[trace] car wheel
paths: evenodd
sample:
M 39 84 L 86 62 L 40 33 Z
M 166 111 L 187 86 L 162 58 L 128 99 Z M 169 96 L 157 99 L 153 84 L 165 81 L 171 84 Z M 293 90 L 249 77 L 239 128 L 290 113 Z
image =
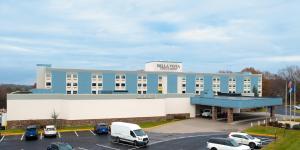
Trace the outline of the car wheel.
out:
M 212 148 L 210 149 L 212 150 L 216 150 L 218 149 L 214 147 Z
M 256 144 L 252 142 L 250 144 L 249 142 L 249 146 L 252 150 L 253 149 L 256 147 Z

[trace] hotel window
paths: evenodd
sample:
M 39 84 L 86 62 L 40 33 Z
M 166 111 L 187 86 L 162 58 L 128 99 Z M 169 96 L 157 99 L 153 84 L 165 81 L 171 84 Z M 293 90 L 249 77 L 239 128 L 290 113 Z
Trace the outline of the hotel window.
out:
M 46 87 L 51 87 L 51 82 L 46 82 Z
M 158 84 L 159 87 L 163 87 L 162 86 L 161 82 L 160 84 Z
M 243 86 L 244 84 L 243 89 L 243 93 L 251 93 L 251 89 L 252 91 L 251 86 L 251 81 L 250 77 L 245 77 L 244 80 Z
M 178 94 L 184 94 L 183 91 L 186 91 L 186 76 L 180 75 L 177 77 L 177 88 Z
M 218 92 L 220 92 L 220 77 L 216 76 L 212 78 L 214 79 L 213 80 L 212 84 L 213 88 L 212 88 L 214 95 L 217 95 Z
M 235 87 L 236 83 L 235 77 L 229 77 L 228 84 L 229 87 L 228 90 L 229 93 L 235 93 L 236 91 L 236 85 Z
M 92 91 L 92 94 L 97 94 L 97 91 Z
M 66 88 L 67 94 L 73 94 L 77 94 L 78 86 L 78 74 L 74 72 L 67 72 L 66 75 Z M 69 93 L 68 92 L 69 90 Z
M 52 81 L 51 72 L 47 72 L 45 76 L 45 88 L 47 89 L 51 89 L 52 87 L 52 83 L 51 85 Z
M 115 86 L 115 90 L 126 90 L 126 75 L 124 74 L 118 74 L 116 75 L 115 76 L 115 84 L 116 82 Z
M 202 91 L 204 91 L 204 77 L 202 76 L 196 76 L 195 85 L 195 92 L 198 96 L 201 92 Z
M 147 76 L 142 74 L 140 74 L 139 76 L 138 74 L 137 86 L 137 90 L 141 92 L 138 92 L 138 94 L 145 94 L 147 90 Z
M 101 93 L 101 90 L 103 90 L 103 78 L 102 74 L 98 73 L 93 73 L 92 75 L 91 82 L 92 82 L 91 84 L 92 94 L 94 94 L 93 92 L 95 92 L 95 94 L 99 94 Z

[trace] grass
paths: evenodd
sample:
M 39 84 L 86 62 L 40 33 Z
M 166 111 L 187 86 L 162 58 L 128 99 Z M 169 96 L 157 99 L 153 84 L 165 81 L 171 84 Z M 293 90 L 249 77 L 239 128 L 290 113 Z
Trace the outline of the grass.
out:
M 300 110 L 294 110 L 296 111 L 292 110 L 292 112 L 300 113 Z
M 180 119 L 167 120 L 163 119 L 164 120 L 161 120 L 153 122 L 147 122 L 139 123 L 139 124 L 141 128 L 149 128 L 157 126 L 168 123 L 180 120 Z M 58 131 L 69 131 L 82 130 L 86 130 L 93 129 L 94 126 L 92 125 L 85 125 L 83 126 L 66 126 L 62 128 L 59 128 Z M 0 130 L 0 133 L 3 134 L 22 134 L 26 131 L 23 129 L 9 129 L 7 130 Z M 39 132 L 42 132 L 42 130 L 39 130 Z
M 172 122 L 178 121 L 180 119 L 166 120 L 164 119 L 159 121 L 153 122 L 147 122 L 141 123 L 139 124 L 141 128 L 149 128 L 165 124 Z
M 244 131 L 250 134 L 264 134 L 275 135 L 275 132 L 278 138 L 276 140 L 265 147 L 264 146 L 263 150 L 298 150 L 300 146 L 300 130 L 286 130 L 282 128 L 279 128 L 267 126 L 268 127 L 260 126 L 256 126 L 247 129 Z

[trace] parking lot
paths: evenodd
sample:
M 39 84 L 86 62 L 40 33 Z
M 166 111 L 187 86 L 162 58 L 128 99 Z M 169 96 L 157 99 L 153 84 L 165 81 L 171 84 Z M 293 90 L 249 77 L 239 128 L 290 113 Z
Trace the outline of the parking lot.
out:
M 46 149 L 48 145 L 52 142 L 58 142 L 56 141 L 66 142 L 72 145 L 75 149 L 80 150 L 127 150 L 142 149 L 153 150 L 151 149 L 160 150 L 191 150 L 198 149 L 202 150 L 206 149 L 206 141 L 211 137 L 226 137 L 227 133 L 222 132 L 212 133 L 203 133 L 173 134 L 159 133 L 147 132 L 150 138 L 150 142 L 146 148 L 136 147 L 132 145 L 124 143 L 111 143 L 109 135 L 97 135 L 90 131 L 75 131 L 73 132 L 67 132 L 59 133 L 59 136 L 56 138 L 45 138 L 40 135 L 38 140 L 25 141 L 24 135 L 10 136 L 2 136 L 0 140 L 0 150 L 41 150 Z M 263 141 L 264 146 L 274 140 L 273 139 L 264 137 L 260 137 Z

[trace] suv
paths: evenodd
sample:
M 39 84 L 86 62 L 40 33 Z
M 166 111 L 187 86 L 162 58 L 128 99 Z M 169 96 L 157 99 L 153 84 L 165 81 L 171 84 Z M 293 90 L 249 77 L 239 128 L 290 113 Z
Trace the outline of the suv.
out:
M 99 123 L 95 125 L 94 128 L 94 133 L 99 134 L 108 134 L 109 132 L 109 126 L 107 124 L 103 123 Z
M 25 140 L 34 139 L 38 139 L 38 133 L 37 126 L 35 125 L 31 125 L 27 127 L 25 133 Z
M 207 148 L 210 150 L 251 150 L 249 146 L 244 145 L 240 145 L 236 142 L 233 140 L 229 138 L 212 138 L 208 140 L 207 144 Z
M 230 138 L 234 140 L 238 143 L 246 145 L 249 145 L 252 149 L 257 147 L 261 147 L 262 143 L 260 139 L 252 137 L 252 136 L 246 133 L 235 132 L 231 132 L 228 136 Z
M 203 117 L 211 117 L 212 116 L 211 111 L 211 109 L 204 109 L 201 115 Z
M 51 136 L 56 137 L 57 135 L 57 131 L 54 125 L 48 125 L 44 128 L 44 132 L 43 133 L 45 137 L 50 137 Z

